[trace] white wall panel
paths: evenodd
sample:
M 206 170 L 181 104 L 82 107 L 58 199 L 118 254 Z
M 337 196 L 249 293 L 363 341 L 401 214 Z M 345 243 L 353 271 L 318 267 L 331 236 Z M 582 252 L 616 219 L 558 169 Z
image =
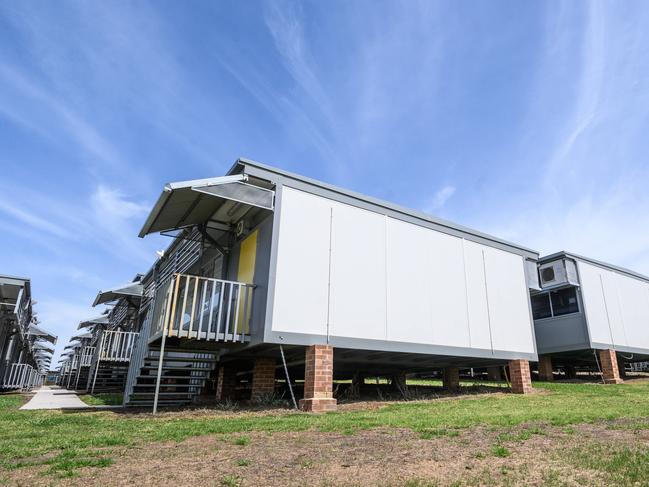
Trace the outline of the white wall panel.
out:
M 618 289 L 617 284 L 617 274 L 604 270 L 601 274 L 604 290 L 605 303 L 614 344 L 619 345 L 627 345 Z
M 585 311 L 592 342 L 607 344 L 612 347 L 619 346 L 627 346 L 637 348 L 649 348 L 649 284 L 641 280 L 587 263 L 578 260 L 578 266 Z
M 483 246 L 473 242 L 468 241 L 464 241 L 464 249 L 466 273 L 468 305 L 468 314 L 471 342 L 472 347 L 484 349 L 491 349 L 491 341 L 489 315 L 486 288 L 486 280 L 484 272 Z
M 577 262 L 580 281 L 583 304 L 587 320 L 591 342 L 612 344 L 612 338 L 608 321 L 608 317 L 600 275 L 601 268 L 579 261 Z
M 387 294 L 388 340 L 433 344 L 433 316 L 432 287 L 431 232 L 427 229 L 390 218 L 387 219 Z
M 490 350 L 492 341 L 496 350 L 530 353 L 534 351 L 523 257 L 379 214 L 284 186 L 281 196 L 279 234 L 273 320 L 273 330 L 300 333 L 326 335 L 328 315 L 330 336 L 394 341 Z
M 433 336 L 436 344 L 461 347 L 470 347 L 463 251 L 462 244 L 462 239 L 438 232 L 429 231 L 431 241 L 432 263 L 433 263 L 430 277 L 432 285 L 431 299 L 433 307 Z
M 330 335 L 371 339 L 386 339 L 386 216 L 342 204 L 333 203 L 332 243 L 330 324 L 329 331 Z
M 649 348 L 649 286 L 646 282 L 620 275 L 618 277 L 618 288 L 621 305 L 622 319 L 625 330 L 625 337 L 627 340 L 627 345 L 632 347 Z
M 281 212 L 274 303 L 273 324 L 272 329 L 278 331 L 326 335 L 326 328 L 328 300 L 330 213 L 331 211 L 329 201 L 285 186 L 282 191 Z
M 528 302 L 526 279 L 524 273 L 524 259 L 520 256 L 496 249 L 485 247 L 484 254 L 487 283 L 487 290 L 491 327 L 492 341 L 494 350 L 513 350 L 534 353 L 534 346 Z

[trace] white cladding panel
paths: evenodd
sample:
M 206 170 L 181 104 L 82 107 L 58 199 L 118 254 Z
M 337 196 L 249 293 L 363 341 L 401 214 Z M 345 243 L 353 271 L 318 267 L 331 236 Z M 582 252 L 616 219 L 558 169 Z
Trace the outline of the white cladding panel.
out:
M 428 230 L 431 242 L 430 248 L 433 264 L 429 277 L 432 283 L 432 294 L 431 298 L 434 313 L 433 330 L 434 344 L 462 347 L 470 347 L 468 316 L 462 239 L 438 232 Z
M 386 225 L 385 216 L 350 206 L 331 202 L 333 210 L 331 242 L 331 282 L 329 335 L 386 340 Z
M 602 281 L 600 278 L 600 271 L 604 269 L 579 261 L 578 266 L 581 293 L 591 342 L 604 343 L 611 343 L 612 339 L 608 322 L 608 316 L 603 292 Z
M 591 342 L 606 344 L 613 346 L 628 346 L 636 348 L 649 348 L 649 283 L 641 280 L 587 263 L 578 260 L 578 266 L 582 294 Z
M 476 243 L 468 241 L 464 241 L 464 248 L 466 271 L 468 306 L 468 315 L 472 347 L 486 349 L 492 349 L 491 342 L 490 321 L 487 297 L 486 277 L 484 271 L 483 251 L 485 247 Z
M 627 345 L 631 347 L 649 348 L 649 286 L 646 282 L 619 275 L 618 283 L 618 287 L 621 304 L 622 320 L 625 330 L 625 337 L 627 341 Z
M 333 336 L 383 340 L 468 348 L 492 349 L 506 351 L 533 353 L 534 349 L 523 257 L 321 197 L 283 187 L 280 208 L 280 227 L 273 323 L 273 330 L 325 335 L 329 313 L 329 334 Z M 326 292 L 330 275 L 332 288 Z
M 387 249 L 389 257 L 387 261 L 388 333 L 388 340 L 425 343 L 434 343 L 433 322 L 432 280 L 431 275 L 432 262 L 430 248 L 430 233 L 427 229 L 389 218 L 387 229 Z
M 327 200 L 313 197 L 306 193 L 285 188 L 282 196 L 281 211 L 282 217 L 279 223 L 279 239 L 273 315 L 273 329 L 279 331 L 325 335 L 327 331 L 327 320 L 329 269 L 329 247 L 331 206 Z
M 534 353 L 534 346 L 528 301 L 526 277 L 524 271 L 524 261 L 521 256 L 491 248 L 484 248 L 484 254 L 487 283 L 487 290 L 493 349 L 498 350 L 513 350 Z

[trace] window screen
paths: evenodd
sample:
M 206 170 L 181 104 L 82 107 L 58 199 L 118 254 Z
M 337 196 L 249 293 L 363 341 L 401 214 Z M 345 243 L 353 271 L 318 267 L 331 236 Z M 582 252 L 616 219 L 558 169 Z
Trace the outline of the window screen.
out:
M 570 287 L 554 291 L 553 290 L 550 294 L 552 302 L 552 307 L 554 316 L 559 316 L 579 312 L 579 309 L 576 292 L 576 288 Z
M 533 320 L 547 318 L 552 316 L 551 312 L 550 303 L 549 297 L 547 293 L 539 294 L 531 296 Z

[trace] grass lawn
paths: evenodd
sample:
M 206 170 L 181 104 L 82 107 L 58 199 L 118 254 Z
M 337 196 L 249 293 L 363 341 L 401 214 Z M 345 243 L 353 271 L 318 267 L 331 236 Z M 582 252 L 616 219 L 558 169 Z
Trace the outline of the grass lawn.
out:
M 571 425 L 626 419 L 624 428 L 639 430 L 649 429 L 649 382 L 639 381 L 618 385 L 535 383 L 536 394 L 524 396 L 500 393 L 416 402 L 399 402 L 376 408 L 364 408 L 320 415 L 315 415 L 286 411 L 254 412 L 233 412 L 165 413 L 154 417 L 148 414 L 125 414 L 109 411 L 77 412 L 43 411 L 18 411 L 24 399 L 16 395 L 0 396 L 0 483 L 17 470 L 41 466 L 40 475 L 74 476 L 81 467 L 108 467 L 115 459 L 111 452 L 162 441 L 180 442 L 189 438 L 207 435 L 280 434 L 291 432 L 332 432 L 345 435 L 365 434 L 374 429 L 409 430 L 415 439 L 449 438 L 480 427 L 496 432 L 497 440 L 484 455 L 505 460 L 509 453 L 508 442 L 518 442 L 545 425 L 569 434 Z M 638 481 L 640 485 L 649 485 L 649 449 L 625 448 L 623 444 L 608 449 L 595 445 L 583 445 L 568 452 L 562 461 L 603 472 L 622 483 Z M 538 425 L 524 433 L 515 429 L 521 425 Z M 105 405 L 116 398 L 96 398 L 92 401 L 102 401 Z M 242 464 L 249 460 L 239 459 Z
M 94 406 L 115 406 L 122 405 L 123 399 L 123 395 L 120 393 L 101 393 L 99 394 L 85 394 L 79 396 L 82 401 L 89 405 Z

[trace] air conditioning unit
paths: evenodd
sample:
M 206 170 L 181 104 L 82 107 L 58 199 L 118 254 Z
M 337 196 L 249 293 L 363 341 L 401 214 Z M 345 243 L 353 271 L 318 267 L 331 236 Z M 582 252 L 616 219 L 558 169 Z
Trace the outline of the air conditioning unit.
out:
M 544 289 L 568 284 L 579 285 L 578 277 L 575 262 L 570 259 L 560 259 L 555 261 L 550 262 L 539 265 L 539 275 L 541 287 Z

